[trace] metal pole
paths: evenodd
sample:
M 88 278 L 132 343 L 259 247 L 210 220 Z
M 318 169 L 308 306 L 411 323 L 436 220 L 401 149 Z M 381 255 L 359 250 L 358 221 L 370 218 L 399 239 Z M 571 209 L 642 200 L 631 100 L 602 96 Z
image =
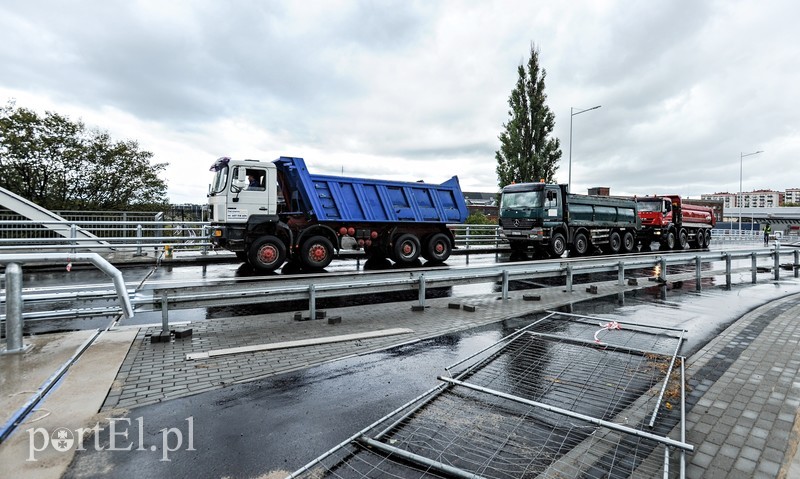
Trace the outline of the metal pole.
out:
M 662 257 L 661 259 L 660 257 L 660 271 L 659 278 L 664 282 L 666 282 L 667 274 L 667 263 L 666 258 Z
M 794 276 L 795 278 L 799 278 L 798 277 L 800 266 L 800 251 L 796 250 L 795 250 L 793 254 L 794 254 L 794 266 L 793 264 Z
M 161 300 L 162 322 L 162 333 L 169 333 L 170 331 L 168 320 L 169 322 L 168 315 L 168 296 L 165 290 L 161 295 Z
M 597 105 L 597 106 L 590 108 L 578 111 L 573 113 L 574 107 L 570 107 L 570 123 L 569 146 L 569 157 L 568 178 L 567 193 L 571 193 L 571 188 L 572 184 L 571 177 L 571 167 L 572 147 L 573 117 L 579 114 L 589 111 L 597 109 L 601 107 L 601 105 Z M 532 181 L 538 181 L 535 177 L 529 180 Z
M 424 308 L 425 306 L 426 286 L 425 281 L 425 277 L 424 273 L 419 275 L 419 294 L 418 298 L 419 302 L 419 306 Z
M 136 251 L 135 256 L 142 256 L 142 249 L 141 245 L 142 233 L 142 225 L 138 224 L 136 228 L 137 244 L 138 245 Z
M 620 286 L 624 286 L 624 279 L 625 271 L 624 262 L 620 261 L 618 264 L 618 285 Z
M 774 265 L 774 280 L 778 281 L 780 278 L 780 243 L 777 239 L 775 242 Z
M 728 252 L 725 253 L 726 269 L 726 285 L 727 289 L 731 289 L 731 254 Z
M 310 283 L 309 288 L 309 315 L 310 313 L 309 319 L 313 320 L 316 319 L 315 290 L 315 285 Z
M 753 284 L 757 283 L 757 256 L 755 252 L 754 252 L 752 253 L 751 254 L 751 281 Z
M 70 238 L 74 241 L 70 242 L 74 245 L 76 245 L 79 243 L 76 241 L 77 235 L 77 225 L 71 223 L 70 228 Z M 77 249 L 73 248 L 69 251 L 74 254 L 75 254 Z
M 755 152 L 747 154 L 743 154 L 743 152 L 740 152 L 740 184 L 738 201 L 739 203 L 739 218 L 738 222 L 739 240 L 741 240 L 741 225 L 742 219 L 743 197 L 743 186 L 742 182 L 743 174 L 743 158 L 749 156 L 755 155 L 763 152 L 763 149 Z
M 508 270 L 503 270 L 502 273 L 502 298 L 505 302 L 509 297 L 508 292 L 509 294 L 509 274 Z
M 572 266 L 569 262 L 566 267 L 566 282 L 567 292 L 572 292 L 573 290 L 573 279 Z
M 5 275 L 6 287 L 6 327 L 7 347 L 5 353 L 17 353 L 24 352 L 25 348 L 23 344 L 23 321 L 22 312 L 23 308 L 22 289 L 22 269 L 20 265 L 16 263 L 10 263 L 6 265 Z
M 702 287 L 701 283 L 702 279 L 702 261 L 699 255 L 695 257 L 696 275 L 696 291 L 701 291 Z

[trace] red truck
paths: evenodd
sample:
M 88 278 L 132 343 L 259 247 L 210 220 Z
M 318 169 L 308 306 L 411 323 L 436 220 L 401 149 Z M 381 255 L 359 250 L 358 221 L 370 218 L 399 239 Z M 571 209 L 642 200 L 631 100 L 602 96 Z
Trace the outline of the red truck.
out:
M 643 249 L 649 248 L 652 242 L 657 241 L 661 244 L 660 249 L 685 249 L 688 245 L 694 248 L 708 248 L 711 238 L 711 230 L 716 223 L 712 208 L 690 204 L 684 201 L 677 195 L 637 197 L 639 215 L 642 221 L 642 229 L 637 238 Z

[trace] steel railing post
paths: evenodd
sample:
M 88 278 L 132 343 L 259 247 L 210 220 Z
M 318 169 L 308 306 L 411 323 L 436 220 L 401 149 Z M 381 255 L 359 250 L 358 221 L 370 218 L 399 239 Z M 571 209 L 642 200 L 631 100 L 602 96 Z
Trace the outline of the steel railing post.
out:
M 780 241 L 776 240 L 775 242 L 774 263 L 774 280 L 780 280 Z
M 310 283 L 309 288 L 309 311 L 310 319 L 312 320 L 316 319 L 316 298 L 315 285 Z
M 465 233 L 465 249 L 468 250 L 469 250 L 470 244 L 470 226 L 466 226 Z
M 499 234 L 500 229 L 499 227 L 495 227 L 494 232 L 495 238 L 494 242 L 495 252 L 495 260 L 498 261 L 499 257 L 499 250 L 500 232 Z
M 425 280 L 425 275 L 420 273 L 418 280 L 419 280 L 418 287 L 418 296 L 419 306 L 424 308 L 425 306 L 426 287 Z
M 798 278 L 800 267 L 800 251 L 796 250 L 795 250 L 793 254 L 794 254 L 794 265 L 793 263 L 794 277 Z
M 567 288 L 566 291 L 568 292 L 572 292 L 573 290 L 573 276 L 572 267 L 571 263 L 568 263 L 566 267 L 566 284 Z
M 757 283 L 757 256 L 755 252 L 754 252 L 752 253 L 751 254 L 751 281 L 753 284 Z
M 141 245 L 142 235 L 142 225 L 138 224 L 136 228 L 137 245 L 136 252 L 136 256 L 142 256 L 142 249 Z
M 209 226 L 207 225 L 203 225 L 202 227 L 202 231 L 203 245 L 201 251 L 201 255 L 207 255 L 208 253 L 208 244 L 209 230 Z
M 701 291 L 702 287 L 701 283 L 702 279 L 702 262 L 701 258 L 698 254 L 695 258 L 696 287 L 696 291 Z
M 732 271 L 731 262 L 731 255 L 728 251 L 723 255 L 725 256 L 726 268 L 726 288 L 730 289 L 731 287 L 731 269 Z
M 74 246 L 78 245 L 77 238 L 77 225 L 75 224 L 71 224 L 70 227 L 70 239 L 71 239 L 70 243 Z M 70 249 L 70 253 L 75 254 L 76 252 L 76 248 L 74 247 Z
M 624 286 L 625 282 L 624 283 L 625 269 L 624 262 L 620 261 L 618 263 L 618 285 L 620 286 Z
M 508 300 L 509 296 L 509 274 L 508 270 L 503 270 L 502 273 L 502 300 Z
M 161 297 L 162 326 L 162 333 L 169 333 L 170 329 L 169 327 L 168 306 L 168 297 L 167 292 L 162 292 Z
M 666 258 L 662 257 L 660 259 L 660 268 L 659 277 L 662 282 L 666 282 L 667 276 L 667 263 Z
M 10 354 L 24 352 L 26 348 L 23 343 L 23 319 L 22 312 L 23 308 L 22 289 L 22 269 L 20 265 L 16 263 L 10 263 L 6 265 L 5 273 L 6 289 L 6 333 L 7 347 L 4 353 Z

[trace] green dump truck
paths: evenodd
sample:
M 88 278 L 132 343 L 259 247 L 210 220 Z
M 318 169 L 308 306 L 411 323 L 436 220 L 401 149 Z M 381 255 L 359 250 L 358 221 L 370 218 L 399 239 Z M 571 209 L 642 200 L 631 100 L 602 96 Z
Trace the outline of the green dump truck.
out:
M 525 183 L 506 186 L 502 191 L 499 219 L 502 234 L 509 242 L 513 252 L 522 252 L 531 249 L 539 256 L 561 257 L 568 250 L 571 256 L 587 255 L 598 249 L 606 254 L 631 253 L 637 245 L 637 235 L 641 228 L 636 201 L 632 199 L 572 194 L 567 192 L 567 185 L 560 185 L 540 183 Z

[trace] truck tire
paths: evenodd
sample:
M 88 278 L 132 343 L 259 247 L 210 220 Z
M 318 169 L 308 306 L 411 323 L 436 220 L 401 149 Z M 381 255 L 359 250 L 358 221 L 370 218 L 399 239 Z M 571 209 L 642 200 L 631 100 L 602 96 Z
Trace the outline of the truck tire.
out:
M 606 250 L 609 254 L 618 254 L 622 247 L 622 240 L 620 235 L 618 231 L 612 231 L 609 236 L 609 240 Z
M 566 249 L 566 240 L 563 234 L 559 232 L 553 234 L 550 240 L 549 248 L 551 256 L 554 258 L 558 258 L 562 256 Z
M 587 235 L 583 232 L 578 232 L 573 239 L 573 246 L 572 250 L 576 256 L 582 256 L 586 255 L 589 250 L 589 241 Z
M 630 231 L 625 231 L 622 237 L 622 249 L 624 253 L 631 253 L 635 251 L 636 245 L 636 240 L 634 234 Z
M 682 228 L 679 232 L 678 235 L 677 249 L 683 250 L 687 247 L 688 241 L 688 236 L 686 230 Z
M 420 243 L 418 239 L 415 235 L 406 233 L 401 235 L 395 240 L 392 252 L 392 259 L 397 263 L 401 265 L 407 265 L 417 260 L 420 255 Z
M 452 248 L 450 240 L 446 234 L 438 233 L 431 236 L 426 242 L 425 248 L 422 253 L 424 258 L 429 261 L 443 262 L 447 260 L 451 254 Z
M 327 267 L 332 260 L 334 252 L 333 244 L 326 238 L 322 236 L 313 236 L 307 240 L 302 244 L 300 258 L 302 263 L 306 266 L 313 269 L 321 269 Z
M 675 248 L 676 240 L 674 231 L 670 230 L 667 234 L 663 239 L 661 243 L 660 249 L 665 249 L 670 250 Z
M 284 244 L 281 240 L 274 236 L 269 235 L 260 238 L 251 245 L 248 252 L 248 262 L 257 272 L 271 272 L 279 268 L 285 260 L 286 256 L 286 248 Z
M 708 229 L 705 231 L 704 238 L 704 244 L 703 248 L 708 250 L 712 236 L 711 231 L 712 230 Z

